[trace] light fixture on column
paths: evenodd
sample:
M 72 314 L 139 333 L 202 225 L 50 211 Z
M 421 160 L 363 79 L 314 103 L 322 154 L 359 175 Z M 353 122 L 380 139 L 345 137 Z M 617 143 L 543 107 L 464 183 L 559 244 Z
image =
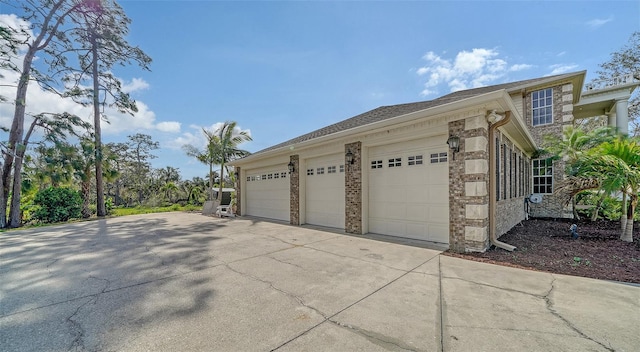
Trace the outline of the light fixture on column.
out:
M 453 153 L 453 160 L 455 160 L 455 153 L 458 152 L 459 152 L 459 147 L 460 139 L 458 136 L 452 135 L 450 135 L 446 143 L 448 144 Z
M 353 164 L 354 162 L 354 157 L 353 153 L 349 150 L 348 150 L 345 155 L 346 162 L 349 164 Z
M 294 172 L 295 170 L 295 166 L 293 162 L 291 160 L 288 164 L 288 169 L 290 174 Z

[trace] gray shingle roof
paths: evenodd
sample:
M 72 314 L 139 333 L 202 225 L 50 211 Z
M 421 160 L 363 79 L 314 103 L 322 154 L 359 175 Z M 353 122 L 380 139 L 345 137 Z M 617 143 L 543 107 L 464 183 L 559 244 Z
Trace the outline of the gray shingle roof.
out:
M 270 147 L 264 149 L 252 154 L 255 155 L 332 134 L 354 128 L 371 124 L 407 114 L 445 104 L 504 89 L 508 91 L 518 88 L 528 86 L 532 86 L 546 81 L 559 79 L 564 76 L 569 77 L 577 73 L 559 75 L 525 80 L 483 87 L 459 91 L 448 94 L 433 100 L 379 107 L 364 113 L 308 133 Z

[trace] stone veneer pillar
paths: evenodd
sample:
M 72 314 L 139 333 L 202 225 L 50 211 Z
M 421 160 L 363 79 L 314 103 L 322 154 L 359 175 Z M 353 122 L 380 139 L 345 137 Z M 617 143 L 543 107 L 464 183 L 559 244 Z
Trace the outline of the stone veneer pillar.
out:
M 460 151 L 454 154 L 450 149 L 449 170 L 449 182 L 450 192 L 449 198 L 450 220 L 450 249 L 457 252 L 483 251 L 489 246 L 488 229 L 488 204 L 489 200 L 488 189 L 489 176 L 488 147 L 488 125 L 484 116 L 480 115 L 461 120 L 449 122 L 449 135 L 455 135 L 460 137 Z
M 353 155 L 353 164 L 347 162 L 345 156 L 345 232 L 355 234 L 362 234 L 362 167 L 362 146 L 361 142 L 356 142 L 345 145 L 345 154 L 350 151 Z
M 242 176 L 240 167 L 235 167 L 235 171 L 237 175 L 235 189 L 236 187 L 236 215 L 240 216 L 242 215 L 241 200 L 241 194 L 242 196 L 241 190 Z
M 299 180 L 300 176 L 299 163 L 299 155 L 290 155 L 290 161 L 294 166 L 294 171 L 289 174 L 290 184 L 290 224 L 296 226 L 300 225 L 300 207 Z

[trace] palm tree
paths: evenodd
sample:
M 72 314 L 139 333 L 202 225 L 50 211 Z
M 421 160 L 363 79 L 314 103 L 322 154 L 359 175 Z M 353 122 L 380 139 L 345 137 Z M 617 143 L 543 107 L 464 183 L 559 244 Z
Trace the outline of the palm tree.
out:
M 224 172 L 227 162 L 249 155 L 251 153 L 245 150 L 238 149 L 238 145 L 243 142 L 252 140 L 251 136 L 245 131 L 238 130 L 236 122 L 226 121 L 220 127 L 215 130 L 207 130 L 203 128 L 203 132 L 207 140 L 207 144 L 205 150 L 200 150 L 191 145 L 185 145 L 183 148 L 186 152 L 188 156 L 194 157 L 201 162 L 209 165 L 209 200 L 213 200 L 213 188 L 214 176 L 213 165 L 220 165 L 220 187 L 217 200 L 221 201 L 224 176 Z
M 251 136 L 246 131 L 242 131 L 237 128 L 237 123 L 233 121 L 226 121 L 216 132 L 217 141 L 216 152 L 220 167 L 220 182 L 218 196 L 218 202 L 220 202 L 222 198 L 224 171 L 226 167 L 226 163 L 249 155 L 251 153 L 245 150 L 238 149 L 238 145 L 243 142 L 252 140 Z
M 583 190 L 586 181 L 579 176 L 580 169 L 577 166 L 578 161 L 590 150 L 605 141 L 613 139 L 614 134 L 612 129 L 607 127 L 597 128 L 589 132 L 585 132 L 582 128 L 570 126 L 563 131 L 562 138 L 555 135 L 548 135 L 544 137 L 544 149 L 542 153 L 550 154 L 554 160 L 563 159 L 566 161 L 565 173 L 567 174 L 568 178 L 564 186 L 556 189 L 557 193 L 568 191 L 570 195 L 569 201 L 572 202 L 573 214 L 575 219 L 579 219 L 576 207 L 576 200 L 575 195 Z M 601 196 L 600 203 L 608 193 L 604 192 Z M 593 213 L 597 215 L 598 206 Z
M 217 137 L 213 131 L 209 131 L 203 128 L 203 133 L 207 140 L 207 144 L 204 150 L 200 150 L 192 145 L 184 145 L 183 148 L 188 156 L 196 158 L 199 161 L 209 166 L 209 171 L 208 175 L 209 183 L 209 200 L 213 200 L 213 184 L 214 176 L 213 165 L 217 164 L 219 160 L 216 151 Z
M 604 143 L 593 149 L 576 163 L 580 177 L 598 180 L 601 188 L 607 192 L 618 190 L 623 194 L 623 213 L 621 219 L 621 240 L 629 242 L 633 241 L 633 218 L 638 201 L 640 190 L 640 143 L 636 140 L 620 134 L 616 139 Z M 628 205 L 625 206 L 625 197 L 629 198 Z

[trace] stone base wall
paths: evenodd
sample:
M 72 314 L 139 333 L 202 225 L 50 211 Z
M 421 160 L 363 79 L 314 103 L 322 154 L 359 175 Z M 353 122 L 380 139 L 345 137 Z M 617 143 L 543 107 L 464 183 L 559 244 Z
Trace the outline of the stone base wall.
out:
M 241 188 L 243 178 L 240 167 L 235 167 L 235 171 L 237 175 L 235 189 L 236 187 L 236 215 L 241 216 L 242 214 L 242 204 L 241 200 L 242 192 L 242 186 Z
M 290 225 L 300 225 L 300 184 L 299 155 L 290 155 L 290 161 L 294 166 L 294 171 L 289 174 L 290 186 Z
M 345 156 L 349 151 L 353 156 L 353 163 L 348 163 L 345 159 L 345 232 L 355 234 L 363 234 L 362 215 L 362 169 L 361 165 L 362 153 L 362 142 L 356 142 L 345 145 Z

